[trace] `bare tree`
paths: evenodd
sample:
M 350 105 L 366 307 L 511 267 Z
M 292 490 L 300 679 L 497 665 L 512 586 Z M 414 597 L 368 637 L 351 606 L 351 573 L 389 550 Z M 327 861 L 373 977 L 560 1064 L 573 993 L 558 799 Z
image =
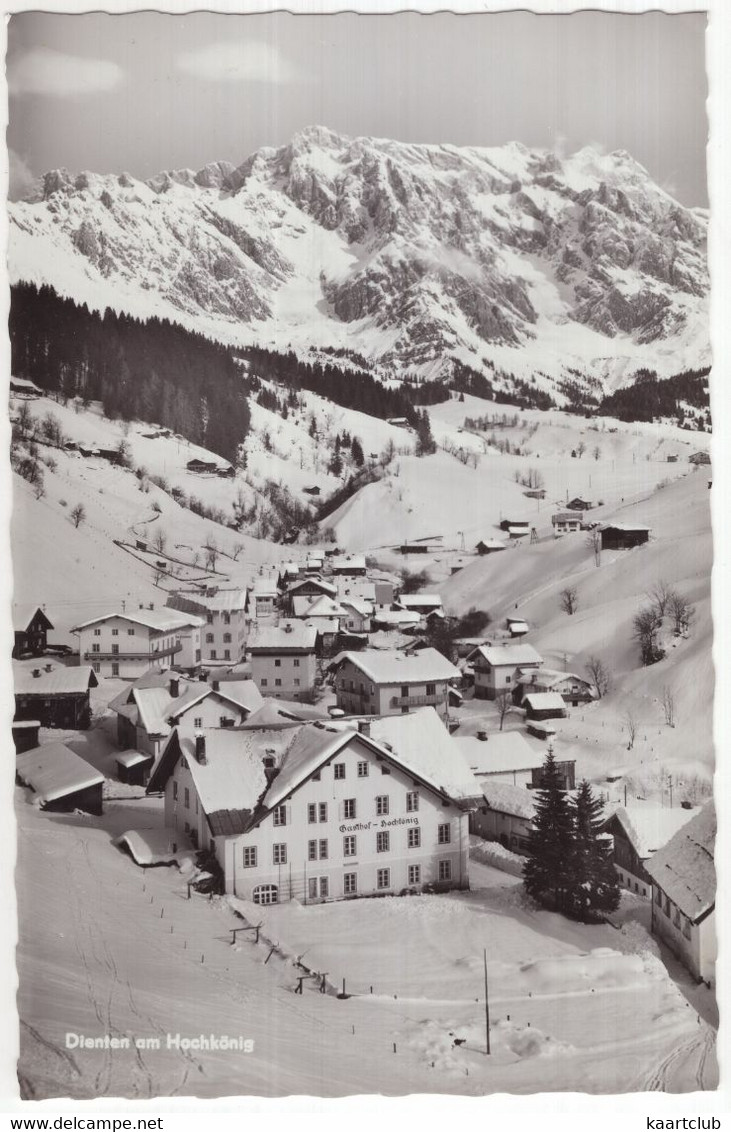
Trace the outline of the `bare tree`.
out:
M 233 561 L 237 561 L 239 556 L 244 549 L 244 543 L 239 542 L 234 545 L 232 552 L 232 557 Z
M 165 531 L 161 529 L 158 529 L 153 538 L 153 547 L 160 553 L 164 553 L 167 545 L 167 537 Z
M 599 700 L 606 695 L 609 689 L 611 680 L 609 672 L 604 663 L 599 657 L 592 655 L 588 660 L 585 667 L 596 689 Z
M 511 690 L 506 688 L 498 691 L 495 698 L 495 702 L 498 710 L 500 725 L 500 730 L 502 731 L 505 718 L 513 705 Z
M 664 653 L 657 643 L 657 634 L 662 624 L 662 620 L 658 613 L 657 609 L 654 605 L 640 610 L 633 618 L 633 638 L 639 642 L 642 664 L 647 665 L 652 664 L 663 658 Z
M 215 541 L 212 537 L 205 545 L 204 548 L 206 552 L 206 565 L 211 571 L 215 571 L 216 565 L 220 551 Z
M 593 552 L 595 564 L 598 568 L 601 564 L 601 533 L 599 528 L 595 527 L 586 537 L 585 544 Z
M 559 597 L 559 601 L 560 609 L 569 615 L 573 615 L 576 611 L 578 607 L 578 594 L 575 587 L 568 586 L 561 591 Z
M 70 513 L 70 517 L 76 529 L 86 520 L 86 512 L 83 504 L 79 503 L 74 507 Z
M 597 444 L 593 450 L 593 456 L 596 462 L 600 459 L 601 455 L 601 449 Z
M 582 439 L 576 447 L 576 451 L 579 458 L 581 458 L 586 450 L 586 444 Z
M 695 607 L 682 594 L 677 591 L 673 591 L 670 596 L 668 603 L 668 612 L 673 620 L 675 633 L 688 633 L 691 624 L 695 616 Z
M 633 749 L 638 727 L 638 722 L 636 717 L 631 710 L 628 710 L 624 717 L 624 724 L 626 728 L 628 736 L 628 744 L 627 749 L 629 750 Z
M 661 621 L 664 618 L 670 599 L 675 592 L 667 581 L 660 579 L 647 592 L 646 596 L 650 599 L 658 614 Z
M 675 696 L 673 690 L 666 684 L 662 690 L 662 702 L 665 720 L 666 724 L 670 727 L 675 727 Z

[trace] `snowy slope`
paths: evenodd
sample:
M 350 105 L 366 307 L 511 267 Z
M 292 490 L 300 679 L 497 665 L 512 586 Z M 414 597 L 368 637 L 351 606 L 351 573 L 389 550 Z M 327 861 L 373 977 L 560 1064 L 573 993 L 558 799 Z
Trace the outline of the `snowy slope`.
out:
M 589 147 L 565 159 L 515 144 L 493 149 L 403 144 L 383 139 L 341 137 L 319 126 L 296 133 L 289 145 L 255 152 L 236 169 L 223 165 L 161 174 L 144 183 L 124 174 L 49 172 L 33 198 L 10 206 L 10 279 L 44 282 L 88 305 L 170 317 L 232 343 L 255 343 L 306 352 L 314 345 L 358 351 L 378 372 L 432 375 L 449 370 L 455 358 L 490 376 L 502 368 L 550 389 L 571 367 L 615 387 L 644 365 L 666 374 L 709 361 L 704 216 L 677 203 L 625 152 L 601 155 Z

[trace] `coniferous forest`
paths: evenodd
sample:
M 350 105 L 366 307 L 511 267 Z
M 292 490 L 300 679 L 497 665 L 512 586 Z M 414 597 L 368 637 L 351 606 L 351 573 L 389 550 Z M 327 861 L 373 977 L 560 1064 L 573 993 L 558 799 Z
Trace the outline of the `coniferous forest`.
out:
M 168 321 L 154 318 L 143 321 L 107 310 L 102 315 L 57 294 L 51 287 L 20 284 L 12 287 L 9 323 L 12 372 L 60 398 L 80 397 L 83 401 L 100 401 L 108 417 L 152 421 L 170 429 L 232 462 L 251 425 L 245 377 L 227 348 Z

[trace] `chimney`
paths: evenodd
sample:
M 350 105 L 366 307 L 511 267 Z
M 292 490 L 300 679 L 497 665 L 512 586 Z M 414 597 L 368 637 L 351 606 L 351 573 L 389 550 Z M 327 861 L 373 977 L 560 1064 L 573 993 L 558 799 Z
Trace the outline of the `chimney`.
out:
M 276 766 L 275 751 L 273 748 L 266 748 L 263 758 L 263 764 L 267 786 L 277 777 L 279 772 Z
M 293 630 L 293 626 L 289 622 L 284 625 L 284 631 L 287 633 L 291 633 Z
M 44 665 L 44 668 L 45 672 L 50 673 L 53 669 L 53 665 L 52 663 L 48 663 Z
M 484 730 L 477 731 L 477 739 L 485 743 L 488 739 L 488 732 Z
M 196 761 L 201 765 L 206 765 L 207 761 L 206 754 L 206 743 L 205 736 L 200 732 L 195 733 L 195 753 Z
M 180 694 L 180 688 L 179 679 L 176 677 L 171 677 L 169 684 L 169 691 L 171 698 L 176 699 Z
M 217 692 L 220 688 L 220 682 L 217 678 L 212 681 L 212 689 Z
M 366 736 L 370 736 L 371 728 L 371 724 L 369 720 L 358 720 L 358 733 Z
M 32 676 L 35 678 L 39 678 L 41 675 L 41 670 L 38 668 L 36 668 L 32 670 Z
M 150 611 L 151 610 L 154 610 L 154 602 L 150 602 L 148 607 Z

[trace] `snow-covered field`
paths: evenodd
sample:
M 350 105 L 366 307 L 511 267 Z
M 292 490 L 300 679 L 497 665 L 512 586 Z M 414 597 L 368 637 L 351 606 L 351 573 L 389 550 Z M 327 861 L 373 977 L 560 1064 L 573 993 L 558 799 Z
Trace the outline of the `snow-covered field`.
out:
M 20 1081 L 26 1097 L 287 1095 L 293 1093 L 333 1096 L 364 1092 L 526 1093 L 557 1090 L 620 1092 L 653 1088 L 680 1092 L 716 1087 L 714 1033 L 671 981 L 642 927 L 581 926 L 525 905 L 516 879 L 478 864 L 476 888 L 469 893 L 250 910 L 264 925 L 258 946 L 241 934 L 233 947 L 229 929 L 242 925 L 225 899 L 186 898 L 185 882 L 176 868 L 140 869 L 111 843 L 124 829 L 160 827 L 161 813 L 158 801 L 115 802 L 102 818 L 40 814 L 18 791 L 20 937 L 18 951 L 21 1040 Z M 213 1034 L 252 1040 L 253 1052 L 168 1048 L 168 1035 L 192 1038 Z M 334 990 L 345 977 L 348 999 L 318 993 L 316 980 L 305 980 L 304 995 L 296 995 L 296 955 L 312 970 L 326 971 Z M 131 1039 L 131 1049 L 67 1049 L 66 1033 Z M 492 1056 L 485 1057 L 483 948 L 488 952 Z M 134 1049 L 134 1038 L 159 1039 L 160 1048 Z M 279 945 L 269 962 L 270 941 Z

